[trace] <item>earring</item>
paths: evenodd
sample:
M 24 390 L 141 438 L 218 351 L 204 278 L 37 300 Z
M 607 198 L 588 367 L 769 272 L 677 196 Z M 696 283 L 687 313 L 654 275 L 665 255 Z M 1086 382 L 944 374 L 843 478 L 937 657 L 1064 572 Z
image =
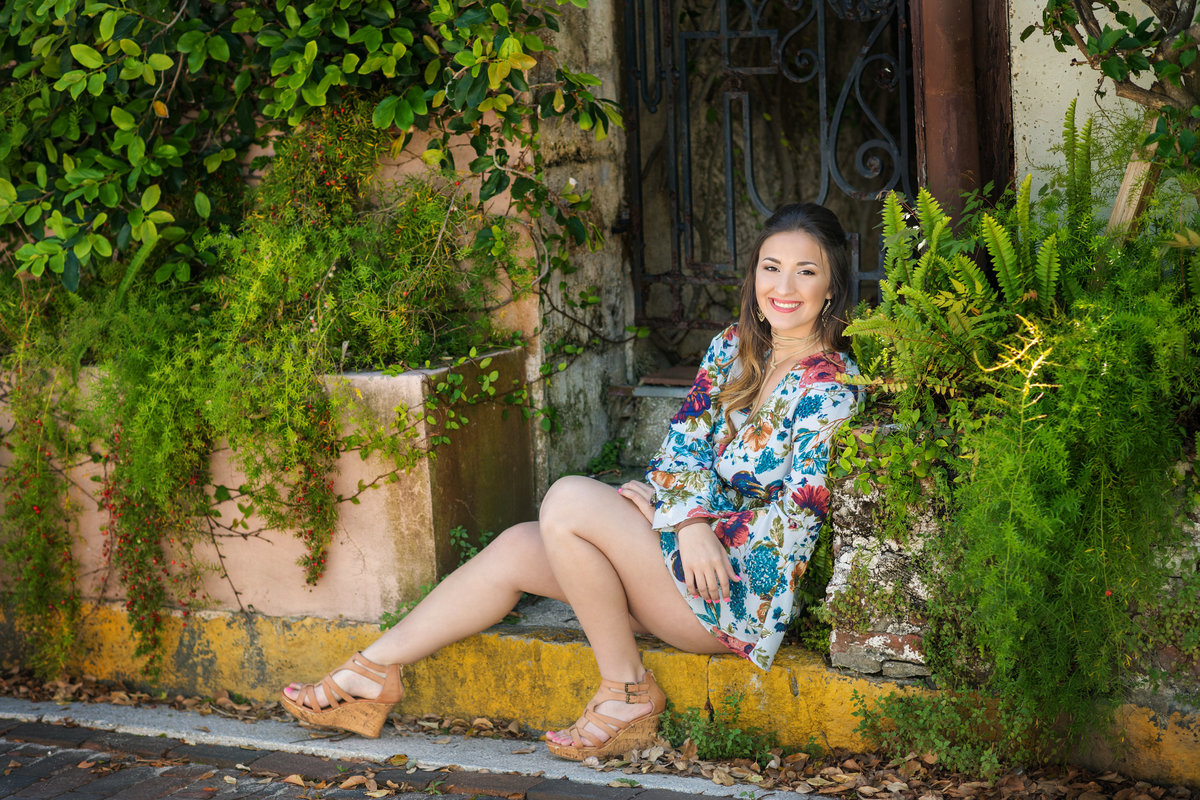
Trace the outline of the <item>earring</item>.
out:
M 831 299 L 826 299 L 822 309 L 820 315 L 823 321 L 827 321 L 832 307 Z
M 756 307 L 754 313 L 759 322 L 765 321 L 765 316 L 761 308 Z

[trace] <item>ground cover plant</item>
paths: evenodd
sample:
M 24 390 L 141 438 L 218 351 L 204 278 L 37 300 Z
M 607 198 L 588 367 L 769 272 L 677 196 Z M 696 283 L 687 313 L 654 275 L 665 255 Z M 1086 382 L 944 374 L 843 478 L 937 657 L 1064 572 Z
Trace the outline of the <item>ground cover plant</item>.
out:
M 497 295 L 520 298 L 569 272 L 572 247 L 598 247 L 601 235 L 589 219 L 590 192 L 548 185 L 540 143 L 541 123 L 560 119 L 599 139 L 619 120 L 615 105 L 593 93 L 599 79 L 559 63 L 552 40 L 562 4 L 458 0 L 412 5 L 380 1 L 244 7 L 222 3 L 173 5 L 147 0 L 131 4 L 15 2 L 0 8 L 0 347 L 3 395 L 13 422 L 0 433 L 8 453 L 0 527 L 8 605 L 39 669 L 50 676 L 67 661 L 80 611 L 78 570 L 109 569 L 101 594 L 121 594 L 148 670 L 158 663 L 163 617 L 204 606 L 201 579 L 224 566 L 196 558 L 198 544 L 261 534 L 262 526 L 293 532 L 306 546 L 297 580 L 319 581 L 340 505 L 403 472 L 465 423 L 464 406 L 502 400 L 550 425 L 525 388 L 495 385 L 500 375 L 476 355 L 486 346 L 521 343 L 490 326 L 485 312 Z M 420 439 L 418 419 L 402 408 L 390 423 L 364 418 L 330 374 L 349 369 L 402 370 L 432 361 L 452 367 L 426 410 L 433 435 Z M 81 492 L 107 516 L 104 565 L 74 565 L 68 547 L 78 506 L 68 492 Z M 383 457 L 390 467 L 355 493 L 338 497 L 329 476 L 337 457 L 355 452 Z M 386 188 L 373 178 L 381 156 L 426 163 L 427 177 Z M 214 484 L 208 455 L 216 445 L 227 446 L 245 481 L 236 487 Z M 102 469 L 94 486 L 72 486 L 66 469 L 92 461 Z M 512 199 L 503 215 L 484 213 L 482 204 L 503 191 Z M 578 350 L 594 337 L 584 329 L 560 344 Z M 216 504 L 236 501 L 237 516 L 217 517 Z M 456 162 L 451 142 L 463 143 L 472 157 Z M 467 380 L 459 369 L 470 358 L 480 376 Z M 547 361 L 546 373 L 563 368 L 569 356 Z
M 1029 179 L 999 207 L 954 221 L 924 192 L 910 210 L 892 195 L 884 210 L 887 273 L 881 304 L 850 326 L 860 363 L 887 400 L 875 409 L 877 424 L 891 426 L 887 435 L 856 442 L 851 467 L 864 470 L 861 481 L 878 480 L 886 491 L 895 532 L 933 488 L 951 511 L 925 552 L 934 554 L 923 578 L 930 590 L 926 647 L 941 693 L 922 697 L 891 696 L 876 707 L 859 706 L 863 732 L 897 752 L 933 750 L 952 767 L 995 775 L 1003 763 L 1061 758 L 1087 734 L 1111 729 L 1113 708 L 1136 682 L 1156 679 L 1156 651 L 1198 634 L 1195 621 L 1165 637 L 1151 635 L 1158 598 L 1179 598 L 1163 564 L 1181 542 L 1181 515 L 1198 501 L 1193 471 L 1200 420 L 1200 264 L 1178 222 L 1196 214 L 1188 186 L 1165 185 L 1138 224 L 1138 236 L 1104 229 L 1093 192 L 1091 124 L 1077 126 L 1072 105 L 1064 131 L 1062 183 L 1034 200 Z M 1182 659 L 1175 667 L 1187 671 L 1195 663 Z

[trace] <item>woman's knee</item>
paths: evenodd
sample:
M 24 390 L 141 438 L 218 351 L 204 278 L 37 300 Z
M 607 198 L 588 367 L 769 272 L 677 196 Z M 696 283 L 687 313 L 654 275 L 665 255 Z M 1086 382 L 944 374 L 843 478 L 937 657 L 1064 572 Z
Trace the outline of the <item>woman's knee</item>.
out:
M 544 497 L 539 512 L 539 521 L 543 533 L 552 533 L 572 528 L 572 520 L 578 519 L 579 515 L 589 507 L 589 499 L 594 500 L 597 482 L 592 479 L 580 476 L 565 476 L 554 483 Z
M 536 555 L 542 550 L 542 545 L 537 522 L 527 522 L 518 524 L 508 528 L 495 537 L 487 546 L 484 552 L 493 551 L 489 555 L 520 563 Z

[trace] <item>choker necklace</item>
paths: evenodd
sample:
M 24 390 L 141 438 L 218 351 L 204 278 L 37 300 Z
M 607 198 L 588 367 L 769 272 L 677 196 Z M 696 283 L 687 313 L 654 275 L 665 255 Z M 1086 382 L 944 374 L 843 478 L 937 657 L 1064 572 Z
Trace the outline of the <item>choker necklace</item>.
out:
M 783 347 L 807 346 L 819 337 L 821 331 L 819 330 L 805 337 L 791 337 L 772 332 L 772 356 L 769 363 L 769 373 L 773 371 L 785 358 L 778 354 Z M 805 347 L 801 347 L 791 358 L 795 359 L 804 351 Z

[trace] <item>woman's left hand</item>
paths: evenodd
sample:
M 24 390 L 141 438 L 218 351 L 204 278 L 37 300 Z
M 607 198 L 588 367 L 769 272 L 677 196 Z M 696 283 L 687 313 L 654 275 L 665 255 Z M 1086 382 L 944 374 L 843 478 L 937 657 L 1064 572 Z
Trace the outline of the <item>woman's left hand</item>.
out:
M 645 482 L 631 481 L 624 484 L 617 489 L 618 493 L 632 502 L 649 522 L 653 523 L 654 509 L 654 488 Z

